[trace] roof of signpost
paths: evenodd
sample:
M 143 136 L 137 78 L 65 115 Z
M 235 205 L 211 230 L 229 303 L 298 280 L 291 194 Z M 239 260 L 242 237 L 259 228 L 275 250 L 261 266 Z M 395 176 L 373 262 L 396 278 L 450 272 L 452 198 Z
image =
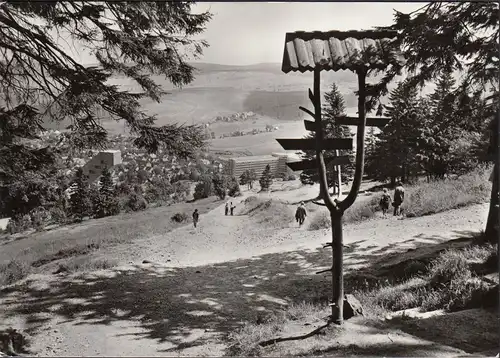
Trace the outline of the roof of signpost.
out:
M 404 59 L 401 53 L 395 50 L 391 43 L 398 33 L 394 31 L 384 31 L 368 30 L 366 31 L 332 31 L 322 32 L 318 31 L 310 32 L 301 31 L 286 33 L 284 52 L 282 66 L 282 71 L 286 73 L 293 71 L 305 72 L 317 69 L 329 71 L 348 70 L 355 70 L 362 66 L 372 69 L 384 70 L 393 60 L 401 63 Z

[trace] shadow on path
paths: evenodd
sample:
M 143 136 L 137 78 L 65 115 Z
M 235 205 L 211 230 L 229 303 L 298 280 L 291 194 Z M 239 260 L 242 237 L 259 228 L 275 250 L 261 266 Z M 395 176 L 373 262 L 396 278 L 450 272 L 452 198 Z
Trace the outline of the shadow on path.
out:
M 215 332 L 223 336 L 241 327 L 243 322 L 255 320 L 285 307 L 292 302 L 308 302 L 327 303 L 331 290 L 331 275 L 315 275 L 314 272 L 331 265 L 331 249 L 319 249 L 310 251 L 299 251 L 264 255 L 259 257 L 206 266 L 187 268 L 172 268 L 150 265 L 138 265 L 129 269 L 114 269 L 112 275 L 84 274 L 73 276 L 56 275 L 45 288 L 29 282 L 4 291 L 0 295 L 7 316 L 24 316 L 32 326 L 32 334 L 40 334 L 39 328 L 54 315 L 74 324 L 108 325 L 116 321 L 133 321 L 142 328 L 140 333 L 130 333 L 137 338 L 149 338 L 161 343 L 168 342 L 177 349 L 202 345 L 214 337 L 209 334 L 199 334 L 193 339 L 193 332 Z M 361 264 L 370 268 L 375 274 L 384 262 L 402 258 L 401 251 L 390 254 L 388 250 L 374 250 L 373 246 L 361 247 L 362 241 L 350 244 L 345 250 L 346 271 Z M 419 250 L 424 250 L 434 244 L 418 242 L 419 238 L 412 242 L 412 255 Z M 346 285 L 347 292 L 353 287 L 347 278 Z M 459 238 L 469 233 L 456 233 Z M 464 244 L 465 239 L 457 239 Z M 398 248 L 390 246 L 390 251 Z

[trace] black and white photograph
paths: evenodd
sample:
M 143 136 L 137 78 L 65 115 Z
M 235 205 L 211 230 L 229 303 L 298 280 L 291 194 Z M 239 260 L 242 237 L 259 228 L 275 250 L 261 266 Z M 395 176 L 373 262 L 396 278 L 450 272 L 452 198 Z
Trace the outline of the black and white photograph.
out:
M 499 285 L 500 67 L 500 4 L 493 1 L 413 2 L 301 1 L 279 2 L 0 0 L 0 357 L 128 356 L 133 357 L 280 357 L 284 356 L 383 357 L 500 357 Z

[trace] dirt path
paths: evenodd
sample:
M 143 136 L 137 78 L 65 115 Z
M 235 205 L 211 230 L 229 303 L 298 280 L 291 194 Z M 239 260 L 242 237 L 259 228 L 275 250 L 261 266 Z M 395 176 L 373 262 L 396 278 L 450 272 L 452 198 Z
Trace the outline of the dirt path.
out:
M 135 242 L 132 246 L 118 248 L 103 254 L 118 258 L 124 265 L 112 270 L 76 275 L 42 275 L 30 278 L 23 287 L 3 292 L 0 297 L 0 322 L 23 327 L 36 337 L 32 348 L 40 355 L 119 355 L 152 356 L 221 355 L 224 347 L 217 341 L 239 327 L 243 321 L 253 320 L 267 312 L 274 312 L 299 298 L 305 300 L 304 291 L 313 298 L 317 283 L 312 284 L 310 273 L 329 264 L 329 251 L 317 249 L 323 243 L 330 240 L 330 230 L 308 231 L 304 228 L 290 227 L 276 233 L 251 224 L 251 218 L 244 216 L 225 217 L 221 207 L 202 216 L 199 228 L 182 227 L 169 233 Z M 365 222 L 355 225 L 346 225 L 344 242 L 352 248 L 346 254 L 347 268 L 355 268 L 389 252 L 446 240 L 482 229 L 487 215 L 487 205 L 479 205 L 420 218 L 400 220 L 393 218 Z M 142 260 L 150 260 L 152 264 L 142 264 Z

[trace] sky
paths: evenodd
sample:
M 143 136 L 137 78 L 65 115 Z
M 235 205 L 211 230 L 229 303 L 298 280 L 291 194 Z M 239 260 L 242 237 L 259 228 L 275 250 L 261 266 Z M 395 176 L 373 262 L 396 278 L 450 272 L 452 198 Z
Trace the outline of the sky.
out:
M 194 5 L 192 9 L 195 14 L 208 10 L 213 13 L 213 17 L 206 27 L 206 31 L 198 38 L 205 39 L 211 46 L 205 49 L 203 57 L 195 61 L 228 65 L 248 65 L 260 63 L 281 63 L 285 36 L 286 32 L 302 31 L 353 30 L 363 30 L 378 26 L 390 25 L 393 21 L 394 9 L 407 13 L 422 7 L 426 3 L 418 2 L 330 2 L 326 3 L 300 2 L 293 3 L 263 2 L 201 2 Z M 82 51 L 74 55 L 84 64 L 94 64 L 96 60 Z
M 214 14 L 201 37 L 209 42 L 210 47 L 204 50 L 204 57 L 198 61 L 230 65 L 245 65 L 268 62 L 281 63 L 283 52 L 285 33 L 294 31 L 363 30 L 378 26 L 389 25 L 393 23 L 394 9 L 404 12 L 410 12 L 422 7 L 426 3 L 418 2 L 350 2 L 308 3 L 304 2 L 288 3 L 244 2 L 222 3 L 198 3 L 193 8 L 193 12 L 199 12 L 207 10 Z

